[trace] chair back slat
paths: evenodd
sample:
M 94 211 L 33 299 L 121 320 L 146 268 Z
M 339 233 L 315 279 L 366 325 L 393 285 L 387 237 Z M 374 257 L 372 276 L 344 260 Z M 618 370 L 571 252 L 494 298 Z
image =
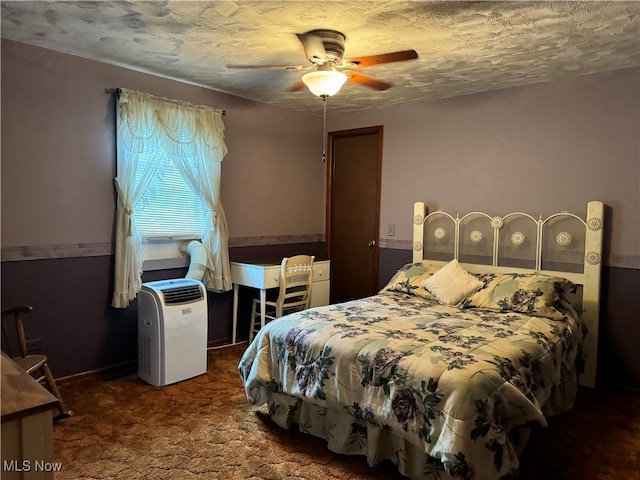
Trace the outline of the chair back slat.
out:
M 33 309 L 31 306 L 25 305 L 15 307 L 2 311 L 2 330 L 5 352 L 12 358 L 14 358 L 10 338 L 10 331 L 15 330 L 17 336 L 18 342 L 19 355 L 23 358 L 27 356 L 27 348 L 26 337 L 22 315 L 27 313 L 31 313 Z
M 310 255 L 297 255 L 283 258 L 281 265 L 279 295 L 276 304 L 276 316 L 282 316 L 284 310 L 290 311 L 294 309 L 303 310 L 309 307 L 313 276 L 313 264 L 315 257 Z
M 9 329 L 10 331 L 9 320 L 3 313 L 2 322 L 2 349 L 10 358 L 14 358 L 13 350 L 11 346 L 10 336 Z

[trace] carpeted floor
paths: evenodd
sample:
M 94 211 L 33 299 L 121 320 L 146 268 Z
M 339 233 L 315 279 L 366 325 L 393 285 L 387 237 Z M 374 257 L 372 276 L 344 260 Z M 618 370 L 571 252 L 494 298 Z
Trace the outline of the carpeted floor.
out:
M 323 440 L 307 435 L 281 429 L 271 422 L 263 409 L 257 409 L 248 404 L 237 371 L 237 365 L 246 344 L 210 351 L 208 373 L 197 378 L 166 387 L 153 387 L 140 380 L 135 373 L 111 380 L 81 379 L 61 384 L 61 393 L 75 415 L 54 424 L 54 461 L 62 463 L 62 470 L 55 475 L 55 480 L 95 479 L 248 480 L 399 480 L 403 478 L 390 462 L 371 469 L 363 457 L 341 456 L 328 451 Z M 526 480 L 570 479 L 575 480 L 640 480 L 640 395 L 586 389 L 581 391 L 573 411 L 551 421 L 548 428 L 534 432 L 522 456 L 520 478 Z

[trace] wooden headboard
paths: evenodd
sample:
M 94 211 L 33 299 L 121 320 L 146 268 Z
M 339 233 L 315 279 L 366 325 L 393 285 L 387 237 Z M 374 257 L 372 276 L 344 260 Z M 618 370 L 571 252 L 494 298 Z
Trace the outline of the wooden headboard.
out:
M 450 214 L 439 210 L 428 214 L 424 202 L 415 202 L 414 207 L 413 262 L 427 260 L 434 264 L 444 264 L 455 258 L 470 273 L 531 273 L 535 272 L 567 278 L 579 287 L 577 293 L 570 298 L 576 309 L 581 310 L 588 331 L 583 348 L 585 367 L 580 379 L 582 385 L 594 387 L 596 379 L 602 252 L 602 244 L 604 212 L 603 203 L 599 201 L 589 201 L 585 218 L 565 211 L 554 214 L 544 219 L 519 212 L 510 213 L 503 216 L 492 216 L 482 212 L 472 212 L 462 216 Z

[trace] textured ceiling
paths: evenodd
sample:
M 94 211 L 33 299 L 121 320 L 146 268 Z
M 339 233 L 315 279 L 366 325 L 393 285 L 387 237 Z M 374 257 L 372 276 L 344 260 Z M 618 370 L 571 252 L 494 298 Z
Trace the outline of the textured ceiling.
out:
M 295 34 L 319 28 L 337 29 L 346 35 L 345 58 L 414 49 L 419 59 L 361 68 L 359 72 L 395 84 L 390 90 L 380 91 L 349 83 L 329 101 L 330 113 L 358 111 L 436 98 L 442 98 L 640 65 L 640 1 L 499 2 L 301 1 L 57 1 L 53 2 L 3 1 L 1 33 L 4 38 L 176 79 L 266 103 L 299 110 L 317 110 L 320 100 L 306 90 L 293 93 L 286 90 L 303 76 L 301 71 L 228 69 L 226 64 L 308 64 L 302 46 Z

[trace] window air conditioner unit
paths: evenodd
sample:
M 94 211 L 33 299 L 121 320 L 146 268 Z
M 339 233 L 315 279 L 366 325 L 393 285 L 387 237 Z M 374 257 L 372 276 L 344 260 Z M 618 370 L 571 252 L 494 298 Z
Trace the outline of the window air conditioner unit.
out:
M 178 382 L 206 373 L 207 369 L 207 300 L 205 287 L 200 281 L 191 279 L 176 279 L 144 283 L 138 296 L 138 376 L 151 385 L 162 386 Z

